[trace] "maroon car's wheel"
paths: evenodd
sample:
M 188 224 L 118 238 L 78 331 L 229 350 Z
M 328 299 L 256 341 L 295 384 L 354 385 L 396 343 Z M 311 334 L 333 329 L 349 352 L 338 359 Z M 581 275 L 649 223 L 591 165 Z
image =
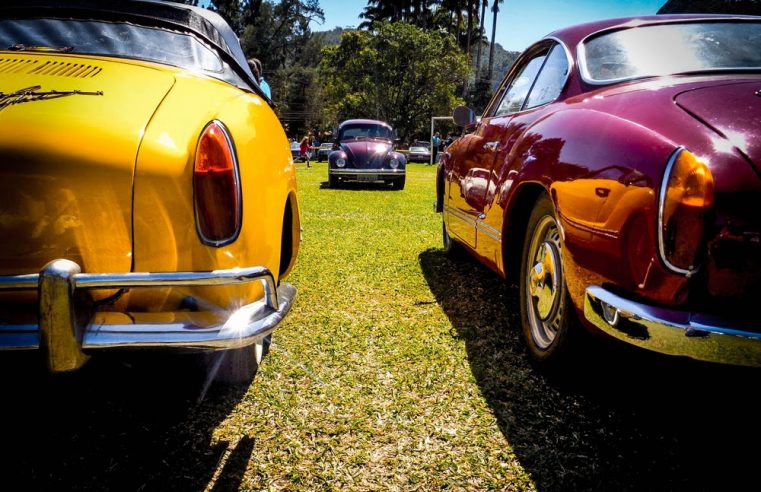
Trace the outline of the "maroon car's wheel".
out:
M 333 175 L 329 175 L 329 187 L 332 188 L 337 188 L 339 184 L 339 179 L 338 177 Z
M 552 203 L 548 197 L 542 196 L 537 202 L 530 216 L 525 237 L 522 258 L 520 284 L 520 302 L 523 334 L 531 357 L 537 362 L 550 364 L 561 359 L 568 353 L 571 339 L 575 331 L 575 316 L 565 283 L 560 233 Z
M 397 178 L 391 182 L 392 188 L 396 190 L 403 190 L 405 186 L 406 178 L 407 177 L 400 177 L 402 178 Z

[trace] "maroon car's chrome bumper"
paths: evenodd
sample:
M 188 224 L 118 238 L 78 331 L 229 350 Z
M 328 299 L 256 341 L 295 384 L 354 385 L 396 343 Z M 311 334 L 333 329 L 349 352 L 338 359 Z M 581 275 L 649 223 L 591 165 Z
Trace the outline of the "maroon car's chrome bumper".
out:
M 49 369 L 54 372 L 78 369 L 87 359 L 86 351 L 106 348 L 157 347 L 198 350 L 232 349 L 251 345 L 271 333 L 288 313 L 296 296 L 295 287 L 284 283 L 276 287 L 273 276 L 267 268 L 258 266 L 205 272 L 82 274 L 78 265 L 68 260 L 56 260 L 47 264 L 39 274 L 11 276 L 0 276 L 0 291 L 38 290 L 38 324 L 0 324 L 0 350 L 41 349 L 44 353 Z M 237 309 L 222 324 L 194 323 L 203 318 L 203 313 L 185 313 L 182 319 L 174 318 L 169 322 L 161 319 L 161 315 L 140 317 L 119 317 L 115 322 L 107 317 L 92 320 L 87 326 L 80 326 L 77 322 L 74 292 L 78 289 L 116 289 L 235 285 L 255 281 L 263 282 L 264 298 Z
M 612 336 L 628 343 L 665 354 L 683 356 L 700 360 L 747 366 L 761 367 L 761 333 L 750 331 L 746 328 L 729 325 L 726 321 L 701 314 L 650 306 L 632 301 L 619 296 L 599 286 L 592 286 L 586 289 L 584 304 L 584 315 L 593 325 Z

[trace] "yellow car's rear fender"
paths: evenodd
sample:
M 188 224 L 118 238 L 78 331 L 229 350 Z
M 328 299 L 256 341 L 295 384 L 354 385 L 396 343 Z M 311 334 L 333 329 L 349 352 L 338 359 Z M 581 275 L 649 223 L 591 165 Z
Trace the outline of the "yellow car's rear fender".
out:
M 281 268 L 284 216 L 288 212 L 292 216 L 284 221 L 291 235 L 300 229 L 295 174 L 287 139 L 279 121 L 267 103 L 258 96 L 208 78 L 178 74 L 175 86 L 165 99 L 146 130 L 137 160 L 134 195 L 134 271 L 200 271 L 257 265 L 269 268 L 276 276 L 291 269 L 292 263 Z M 198 236 L 194 214 L 193 174 L 196 145 L 205 125 L 212 120 L 220 121 L 227 129 L 232 139 L 237 156 L 242 193 L 242 225 L 239 237 L 233 242 L 221 247 L 204 246 Z M 258 283 L 239 287 L 218 287 L 135 292 L 130 293 L 130 309 L 141 309 L 170 311 L 187 307 L 235 309 L 262 295 Z M 292 248 L 290 258 L 295 258 L 298 241 L 297 233 L 287 247 Z

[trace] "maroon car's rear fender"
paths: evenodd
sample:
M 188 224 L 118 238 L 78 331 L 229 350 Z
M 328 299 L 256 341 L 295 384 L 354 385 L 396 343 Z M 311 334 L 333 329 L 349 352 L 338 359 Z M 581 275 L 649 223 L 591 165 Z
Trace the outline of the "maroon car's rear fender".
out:
M 530 212 L 525 196 L 536 196 L 538 186 L 551 195 L 563 233 L 565 269 L 569 291 L 577 308 L 582 309 L 584 288 L 590 284 L 618 286 L 660 303 L 671 304 L 683 297 L 687 278 L 665 271 L 658 256 L 657 239 L 658 191 L 668 159 L 678 146 L 653 131 L 624 119 L 601 112 L 584 109 L 571 109 L 551 114 L 528 128 L 510 151 L 506 165 L 497 170 L 498 208 L 504 211 L 505 223 L 503 234 L 505 265 L 517 264 L 509 259 L 520 254 L 526 214 Z

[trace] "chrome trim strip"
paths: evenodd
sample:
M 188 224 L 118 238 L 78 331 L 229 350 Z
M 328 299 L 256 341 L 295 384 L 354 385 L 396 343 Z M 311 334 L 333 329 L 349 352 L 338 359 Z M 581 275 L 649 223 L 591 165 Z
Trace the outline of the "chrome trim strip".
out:
M 444 211 L 451 216 L 464 222 L 472 227 L 476 227 L 476 218 L 470 214 L 467 213 L 455 207 L 445 204 L 444 207 Z
M 680 153 L 685 150 L 684 147 L 678 147 L 672 154 L 667 162 L 660 189 L 660 194 L 659 201 L 657 230 L 658 245 L 658 249 L 661 260 L 665 266 L 676 273 L 689 276 L 697 272 L 698 269 L 689 270 L 680 268 L 670 263 L 665 253 L 665 240 L 663 236 L 664 230 L 663 218 L 667 189 L 673 167 Z
M 476 225 L 477 232 L 481 232 L 488 236 L 496 241 L 501 243 L 501 236 L 502 236 L 501 232 L 489 225 L 479 221 Z
M 91 274 L 79 274 L 79 265 L 68 260 L 60 259 L 48 263 L 40 274 L 9 276 L 0 276 L 0 291 L 39 290 L 39 325 L 0 325 L 0 350 L 40 348 L 45 354 L 51 371 L 56 372 L 73 370 L 85 363 L 87 357 L 82 350 L 93 348 L 163 346 L 196 349 L 226 349 L 247 346 L 273 331 L 289 311 L 296 294 L 295 287 L 284 283 L 276 287 L 273 275 L 267 268 L 259 266 L 200 272 L 186 272 Z M 114 325 L 91 323 L 86 327 L 77 326 L 73 296 L 76 289 L 117 289 L 192 286 L 217 286 L 243 284 L 255 281 L 263 282 L 264 298 L 236 310 L 223 325 L 204 329 L 192 323 L 142 323 Z
M 614 231 L 598 228 L 593 227 L 585 224 L 562 213 L 559 213 L 562 219 L 569 224 L 574 227 L 592 234 L 603 236 L 615 240 L 619 239 L 619 234 Z
M 702 314 L 645 305 L 623 298 L 599 286 L 591 286 L 586 289 L 584 300 L 584 314 L 587 320 L 606 333 L 620 340 L 643 348 L 670 355 L 684 356 L 700 360 L 748 366 L 761 367 L 761 333 L 741 327 L 725 325 L 722 320 L 710 319 Z

